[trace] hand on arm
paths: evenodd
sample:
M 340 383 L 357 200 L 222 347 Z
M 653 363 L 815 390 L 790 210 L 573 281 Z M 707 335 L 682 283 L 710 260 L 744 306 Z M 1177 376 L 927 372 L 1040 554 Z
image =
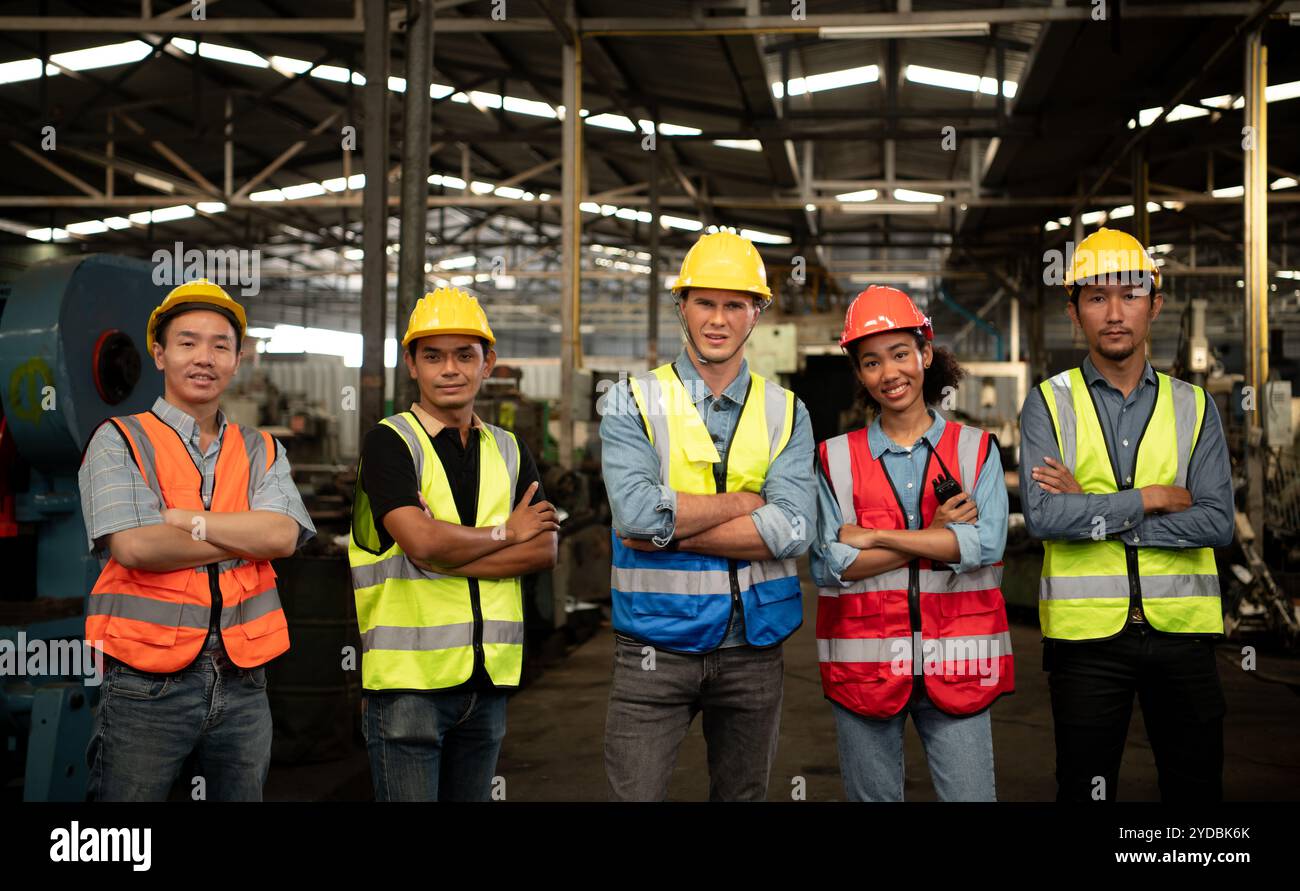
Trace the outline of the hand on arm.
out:
M 408 506 L 397 508 L 385 514 L 383 520 L 385 528 L 402 549 L 412 560 L 434 565 L 435 571 L 446 572 L 442 567 L 453 567 L 465 565 L 511 545 L 529 541 L 544 532 L 556 532 L 559 527 L 554 508 L 548 501 L 529 504 L 538 485 L 535 481 L 528 488 L 505 522 L 497 527 L 472 527 L 433 519 L 425 509 Z
M 678 492 L 675 535 L 679 542 L 746 516 L 766 503 L 760 494 L 748 492 L 733 492 L 708 495 L 696 495 Z
M 840 530 L 840 541 L 863 550 L 878 548 L 887 548 L 914 557 L 921 557 L 954 564 L 960 559 L 960 547 L 955 533 L 945 528 L 929 528 L 922 530 L 887 530 L 867 529 L 846 523 Z
M 1038 540 L 1086 540 L 1095 536 L 1099 523 L 1112 530 L 1130 529 L 1142 521 L 1143 513 L 1142 494 L 1135 490 L 1124 490 L 1113 493 L 1084 493 L 1064 467 L 1050 415 L 1040 389 L 1034 389 L 1026 399 L 1020 418 L 1021 443 L 1020 452 L 1020 497 L 1022 510 L 1028 530 Z M 1042 481 L 1034 474 L 1044 474 Z
M 1191 506 L 1192 500 L 1190 491 L 1183 487 L 1168 485 L 1150 485 L 1138 489 L 1141 496 L 1144 514 L 1169 513 L 1185 510 Z M 1045 456 L 1046 467 L 1035 466 L 1031 471 L 1033 479 L 1046 491 L 1052 494 L 1084 494 L 1083 490 L 1067 468 L 1061 462 Z
M 456 567 L 446 568 L 416 561 L 423 568 L 432 571 L 469 578 L 490 579 L 510 578 L 553 568 L 556 564 L 558 540 L 558 533 L 547 530 L 526 541 L 509 545 L 485 556 Z

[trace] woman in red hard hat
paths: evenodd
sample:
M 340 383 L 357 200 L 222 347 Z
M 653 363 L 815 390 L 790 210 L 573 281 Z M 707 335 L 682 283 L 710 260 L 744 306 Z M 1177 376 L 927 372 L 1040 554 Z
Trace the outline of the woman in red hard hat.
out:
M 954 391 L 964 373 L 949 350 L 934 347 L 931 322 L 901 290 L 874 285 L 861 293 L 847 311 L 841 344 L 852 363 L 863 403 L 875 413 L 870 425 L 820 443 L 819 531 L 812 548 L 812 574 L 819 587 L 817 641 L 823 687 L 835 713 L 841 769 L 850 800 L 895 801 L 903 799 L 903 734 L 910 713 L 924 745 L 938 797 L 942 800 L 995 800 L 989 705 L 1014 687 L 1010 638 L 1000 585 L 1007 516 L 1007 496 L 996 438 L 980 429 L 947 420 L 930 407 Z

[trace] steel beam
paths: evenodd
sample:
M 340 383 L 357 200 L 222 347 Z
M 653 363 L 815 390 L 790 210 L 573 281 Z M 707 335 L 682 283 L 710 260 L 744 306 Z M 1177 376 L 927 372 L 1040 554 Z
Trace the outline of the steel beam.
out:
M 1267 170 L 1268 109 L 1265 95 L 1267 84 L 1267 54 L 1262 26 L 1250 31 L 1245 42 L 1244 91 L 1246 141 L 1243 165 L 1245 348 L 1245 382 L 1251 389 L 1254 410 L 1245 412 L 1248 426 L 1247 447 L 1247 513 L 1256 536 L 1262 536 L 1264 519 L 1264 474 L 1265 452 L 1261 419 L 1266 408 L 1265 386 L 1269 376 L 1269 364 L 1267 214 L 1269 199 Z
M 581 233 L 581 213 L 579 208 L 583 181 L 583 120 L 577 112 L 582 106 L 582 42 L 575 40 L 562 46 L 563 95 L 566 112 L 563 127 L 562 158 L 562 215 L 561 352 L 561 398 L 560 402 L 559 463 L 565 467 L 573 467 L 574 433 L 574 401 L 573 384 L 574 372 L 580 365 Z M 566 0 L 566 17 L 571 23 L 575 17 L 574 0 Z
M 425 292 L 425 277 L 429 159 L 431 99 L 428 90 L 407 88 L 403 95 L 404 112 L 402 150 L 400 250 L 395 318 L 399 341 L 417 301 Z M 429 84 L 432 67 L 434 13 L 432 0 L 407 0 L 406 84 Z M 418 386 L 406 375 L 404 363 L 395 368 L 394 405 L 403 407 L 419 400 Z
M 364 109 L 363 162 L 366 184 L 363 194 L 363 252 L 360 319 L 363 344 L 358 408 L 360 435 L 364 436 L 384 415 L 385 378 L 384 347 L 387 330 L 387 175 L 389 123 L 387 82 L 390 58 L 389 35 L 386 4 L 372 1 L 364 4 L 367 27 L 364 42 L 366 83 L 363 94 Z

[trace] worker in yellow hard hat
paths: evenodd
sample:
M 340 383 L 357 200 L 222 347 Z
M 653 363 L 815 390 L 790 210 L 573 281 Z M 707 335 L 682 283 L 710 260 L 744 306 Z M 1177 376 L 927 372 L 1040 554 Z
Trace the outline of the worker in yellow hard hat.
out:
M 89 796 L 101 800 L 165 800 L 189 756 L 195 755 L 203 785 L 186 791 L 213 800 L 260 800 L 270 758 L 272 731 L 264 665 L 289 648 L 289 635 L 270 560 L 291 555 L 315 530 L 294 484 L 284 448 L 267 433 L 227 421 L 218 403 L 238 369 L 246 311 L 218 285 L 201 278 L 174 288 L 151 315 L 145 332 L 147 348 L 164 379 L 164 393 L 147 412 L 108 419 L 91 438 L 78 476 L 89 545 L 105 562 L 87 603 L 86 642 L 106 655 L 108 669 L 95 714 L 95 727 L 89 752 Z
M 778 739 L 783 685 L 782 645 L 803 619 L 796 558 L 809 547 L 816 515 L 812 432 L 806 408 L 788 389 L 749 370 L 743 345 L 772 297 L 763 263 L 753 243 L 731 232 L 704 235 L 687 253 L 673 290 L 686 344 L 675 361 L 619 382 L 601 402 L 602 465 L 613 516 L 611 589 L 617 653 L 606 725 L 605 761 L 611 799 L 656 801 L 666 796 L 678 749 L 696 713 L 701 711 L 710 764 L 709 797 L 714 800 L 764 800 Z
M 1212 642 L 1224 632 L 1214 548 L 1231 543 L 1234 519 L 1233 492 L 1227 447 L 1217 409 L 1202 388 L 1155 371 L 1147 358 L 1148 335 L 1163 306 L 1160 269 L 1139 241 L 1127 233 L 1103 227 L 1078 243 L 1065 275 L 1066 314 L 1089 345 L 1083 362 L 1042 382 L 1025 400 L 1020 419 L 1021 445 L 1020 492 L 1027 529 L 1044 547 L 1039 609 L 1054 717 L 1058 800 L 1114 800 L 1134 697 L 1140 701 L 1164 800 L 1213 801 L 1222 799 L 1224 699 Z
M 687 252 L 678 277 L 671 289 L 682 332 L 701 366 L 731 366 L 752 333 L 760 314 L 772 304 L 772 298 L 763 261 L 757 250 L 750 241 L 732 232 L 720 231 L 705 235 Z M 713 319 L 706 321 L 708 293 L 725 292 L 730 299 L 723 323 Z M 748 294 L 752 300 L 738 302 L 736 294 Z M 718 372 L 727 376 L 721 367 Z
M 377 800 L 488 800 L 493 794 L 496 762 L 504 734 L 507 692 L 520 684 L 524 636 L 521 576 L 555 566 L 558 524 L 554 508 L 545 500 L 535 462 L 522 440 L 508 430 L 482 421 L 474 411 L 475 397 L 496 363 L 495 339 L 479 301 L 459 289 L 443 287 L 417 301 L 403 338 L 405 368 L 419 386 L 420 402 L 380 422 L 365 435 L 359 464 L 349 554 L 362 648 L 363 723 Z

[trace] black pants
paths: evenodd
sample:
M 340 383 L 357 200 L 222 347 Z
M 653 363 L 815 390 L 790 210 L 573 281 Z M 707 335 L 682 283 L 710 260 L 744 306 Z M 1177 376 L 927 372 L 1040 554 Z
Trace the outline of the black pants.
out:
M 1048 670 L 1056 740 L 1058 801 L 1117 800 L 1119 770 L 1136 692 L 1157 766 L 1162 801 L 1222 801 L 1223 719 L 1226 709 L 1219 679 L 1213 638 L 1165 635 L 1137 623 L 1111 639 L 1086 642 L 1044 641 L 1044 668 Z

